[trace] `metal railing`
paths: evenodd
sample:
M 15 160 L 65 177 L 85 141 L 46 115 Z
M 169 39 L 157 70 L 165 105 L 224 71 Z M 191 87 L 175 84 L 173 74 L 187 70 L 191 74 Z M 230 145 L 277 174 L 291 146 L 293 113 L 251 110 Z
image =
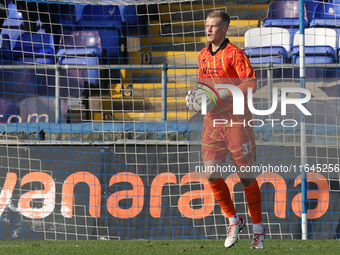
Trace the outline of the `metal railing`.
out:
M 34 65 L 29 64 L 19 65 L 4 65 L 0 66 L 0 69 L 7 70 L 19 70 L 23 69 L 32 70 L 55 70 L 55 98 L 56 102 L 55 109 L 55 122 L 58 123 L 60 122 L 60 75 L 60 70 L 87 69 L 110 70 L 115 69 L 115 70 L 119 69 L 142 70 L 161 69 L 161 82 L 162 86 L 161 101 L 162 101 L 161 108 L 162 115 L 161 116 L 162 121 L 167 121 L 167 85 L 168 69 L 198 69 L 198 65 L 168 65 L 165 63 L 164 64 L 148 65 L 71 65 L 49 64 Z M 269 93 L 268 96 L 269 102 L 271 97 L 272 93 L 271 94 L 273 79 L 273 73 L 275 69 L 284 68 L 290 69 L 299 68 L 299 64 L 279 64 L 267 63 L 265 64 L 254 64 L 252 65 L 254 69 L 258 69 L 267 70 L 267 81 Z M 306 68 L 325 69 L 333 69 L 340 68 L 340 63 L 333 63 L 331 64 L 306 64 Z
M 151 65 L 71 65 L 49 64 L 43 64 L 39 65 L 33 64 L 28 64 L 22 65 L 4 65 L 0 66 L 0 69 L 7 70 L 20 70 L 24 69 L 29 70 L 55 70 L 55 122 L 60 124 L 60 111 L 61 113 L 60 104 L 60 71 L 63 70 L 86 69 L 110 70 L 115 69 L 130 69 L 134 70 L 143 69 L 162 69 L 162 78 L 161 76 L 162 84 L 162 98 L 161 96 L 162 106 L 161 110 L 162 114 L 162 120 L 167 121 L 167 74 L 168 66 L 167 64 Z M 172 68 L 176 68 L 173 65 Z

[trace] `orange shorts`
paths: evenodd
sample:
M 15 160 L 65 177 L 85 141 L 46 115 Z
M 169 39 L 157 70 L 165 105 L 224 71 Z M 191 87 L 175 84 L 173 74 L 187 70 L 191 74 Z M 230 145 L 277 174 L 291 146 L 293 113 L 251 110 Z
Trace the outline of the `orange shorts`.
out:
M 256 149 L 254 132 L 252 127 L 248 126 L 244 127 L 243 126 L 237 127 L 203 127 L 202 134 L 202 144 L 201 148 L 203 161 L 214 160 L 220 159 L 224 162 L 229 151 L 230 153 L 230 158 L 236 166 L 245 166 L 250 165 L 253 163 L 255 156 L 255 149 Z

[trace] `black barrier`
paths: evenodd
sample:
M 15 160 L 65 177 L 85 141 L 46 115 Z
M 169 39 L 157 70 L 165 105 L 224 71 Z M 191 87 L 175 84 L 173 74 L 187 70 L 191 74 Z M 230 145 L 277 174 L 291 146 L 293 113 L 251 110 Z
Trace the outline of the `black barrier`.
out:
M 29 240 L 50 239 L 65 240 L 94 239 L 122 239 L 145 238 L 159 239 L 196 238 L 224 238 L 226 234 L 226 221 L 204 180 L 200 179 L 196 162 L 199 162 L 199 147 L 194 145 L 120 144 L 113 144 L 108 146 L 98 145 L 84 146 L 68 145 L 14 146 L 0 147 L 1 158 L 0 163 L 1 176 L 0 181 L 0 210 L 1 220 L 0 239 Z M 294 174 L 294 168 L 298 163 L 292 151 L 295 147 L 283 146 L 258 146 L 256 166 L 263 168 L 255 174 L 261 187 L 263 219 L 269 238 L 301 238 L 300 216 L 300 198 L 299 169 Z M 339 238 L 340 206 L 338 202 L 339 192 L 339 182 L 330 177 L 329 173 L 310 171 L 308 208 L 309 237 L 318 239 L 331 238 Z M 234 202 L 239 213 L 244 216 L 250 225 L 251 219 L 247 213 L 241 184 L 231 177 L 236 175 L 226 165 L 222 174 L 234 191 Z M 286 155 L 281 160 L 278 156 L 275 161 L 264 156 L 269 154 Z M 250 238 L 249 226 L 241 233 L 241 238 Z M 337 149 L 328 148 L 326 153 L 334 155 L 339 153 Z M 280 165 L 293 166 L 288 174 Z M 315 146 L 308 150 L 317 150 Z

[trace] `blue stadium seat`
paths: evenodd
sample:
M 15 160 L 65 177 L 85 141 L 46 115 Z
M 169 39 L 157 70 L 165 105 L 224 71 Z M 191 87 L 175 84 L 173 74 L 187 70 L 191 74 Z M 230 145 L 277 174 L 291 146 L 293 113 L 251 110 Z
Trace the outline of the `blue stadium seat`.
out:
M 340 28 L 340 5 L 338 4 L 326 3 L 320 3 L 318 4 L 317 4 L 314 10 L 313 18 L 310 23 L 310 27 L 327 27 Z
M 311 21 L 313 18 L 315 7 L 321 2 L 323 2 L 323 0 L 305 0 L 304 2 L 306 6 L 306 9 L 308 22 L 312 22 Z M 331 0 L 327 1 L 330 2 L 330 1 Z
M 18 12 L 17 8 L 15 4 L 11 2 L 12 3 L 8 3 L 7 10 L 7 19 L 4 21 L 3 26 L 15 26 L 19 27 L 19 26 L 23 25 L 23 17 L 21 12 Z
M 86 5 L 83 10 L 82 15 L 78 23 L 79 30 L 91 30 L 98 31 L 101 37 L 102 47 L 105 51 L 108 56 L 118 56 L 120 51 L 119 41 L 122 34 L 122 21 L 120 11 L 118 6 L 100 5 Z
M 291 36 L 291 47 L 293 44 L 293 39 L 295 34 L 299 29 L 299 1 L 274 1 L 269 4 L 267 13 L 267 17 L 264 19 L 263 24 L 264 27 L 277 27 L 286 28 L 290 32 Z M 306 8 L 305 4 L 305 12 L 304 25 L 306 29 L 308 26 L 308 22 Z
M 20 35 L 13 49 L 13 55 L 14 61 L 22 62 L 27 63 L 54 64 L 55 54 L 53 36 L 52 34 L 40 33 L 25 33 Z
M 24 29 L 22 29 L 23 23 L 24 25 L 22 14 L 21 12 L 18 12 L 16 5 L 12 3 L 8 3 L 8 14 L 7 19 L 4 20 L 1 31 L 1 35 L 0 37 L 3 38 L 7 34 L 10 41 L 10 48 L 13 49 L 15 45 L 17 38 L 21 35 L 19 34 L 24 33 Z
M 274 27 L 267 27 L 265 28 L 255 28 L 248 30 L 245 34 L 245 47 L 244 51 L 249 57 L 251 63 L 256 64 L 261 64 L 270 62 L 273 63 L 287 63 L 290 56 L 290 32 L 286 29 Z
M 129 6 L 124 6 L 123 11 L 123 12 L 122 16 L 127 25 L 139 25 L 138 14 L 137 16 L 136 6 L 134 5 L 127 5 Z
M 283 27 L 299 27 L 299 1 L 274 1 L 269 4 L 269 5 L 267 13 L 267 17 L 265 18 L 263 22 L 263 26 L 268 27 L 266 26 Z M 306 12 L 305 13 L 305 17 L 304 24 L 306 28 L 308 26 L 308 22 Z M 306 5 L 305 7 L 305 12 L 306 10 Z
M 305 30 L 305 64 L 318 63 L 334 63 L 337 57 L 338 36 L 336 31 L 332 29 L 328 28 L 309 28 Z M 300 61 L 299 50 L 299 41 L 300 37 L 298 33 L 294 36 L 294 45 L 291 52 L 292 56 L 292 63 L 297 65 Z
M 336 62 L 337 54 L 338 36 L 336 30 L 329 28 L 306 28 L 305 31 L 305 64 L 325 64 L 332 63 Z M 327 70 L 326 66 L 322 69 L 318 69 L 312 68 L 306 70 L 306 78 L 317 79 L 332 78 L 335 74 L 334 70 Z M 292 56 L 292 64 L 300 64 L 300 55 L 299 42 L 300 36 L 297 32 L 294 38 L 294 45 L 291 52 Z
M 79 21 L 78 20 L 79 25 L 85 25 L 98 26 L 110 28 L 115 27 L 119 29 L 120 32 L 121 30 L 122 24 L 122 20 L 120 11 L 118 6 L 106 5 L 86 5 L 83 10 L 82 15 Z
M 79 65 L 98 65 L 100 59 L 102 55 L 102 50 L 101 39 L 98 31 L 74 31 L 72 32 L 67 32 L 61 37 L 59 47 L 56 54 L 57 55 L 57 59 L 60 64 Z M 90 84 L 99 83 L 100 74 L 99 69 L 94 69 L 88 70 L 84 69 L 84 79 Z
M 45 34 L 46 32 L 41 21 L 38 19 L 37 22 L 37 33 L 41 33 Z
M 76 23 L 80 20 L 83 12 L 83 8 L 84 9 L 86 5 L 84 5 L 76 4 L 75 7 L 75 11 Z
M 55 54 L 54 49 L 53 34 L 33 33 L 25 33 L 20 35 L 13 50 L 13 60 L 18 64 L 26 63 L 43 64 L 55 64 Z M 35 89 L 34 93 L 40 85 L 43 84 L 45 85 L 46 76 L 51 70 L 39 69 L 34 70 L 24 70 L 24 72 L 33 72 L 35 76 L 35 83 L 34 85 Z

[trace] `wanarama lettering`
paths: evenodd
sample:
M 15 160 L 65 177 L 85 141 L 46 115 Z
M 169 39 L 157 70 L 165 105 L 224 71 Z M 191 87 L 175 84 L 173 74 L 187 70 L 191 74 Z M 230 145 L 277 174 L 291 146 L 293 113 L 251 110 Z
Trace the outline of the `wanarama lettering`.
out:
M 207 181 L 203 178 L 194 177 L 188 173 L 179 180 L 177 176 L 173 173 L 161 173 L 154 178 L 150 186 L 150 197 L 145 196 L 145 186 L 140 176 L 131 172 L 122 172 L 112 176 L 109 181 L 110 188 L 121 183 L 130 183 L 125 188 L 110 194 L 106 201 L 106 206 L 108 213 L 115 217 L 123 219 L 133 218 L 139 215 L 139 214 L 145 206 L 145 199 L 150 199 L 150 206 L 149 210 L 150 214 L 153 218 L 160 218 L 162 214 L 163 202 L 163 190 L 165 186 L 178 184 L 182 187 L 187 185 L 198 184 L 200 188 L 195 190 L 191 188 L 186 192 L 180 195 L 177 204 L 178 211 L 185 217 L 193 219 L 198 219 L 205 218 L 213 212 L 216 202 Z M 50 174 L 41 172 L 32 172 L 24 175 L 20 181 L 16 173 L 8 172 L 3 184 L 0 195 L 0 216 L 11 202 L 12 196 L 16 186 L 20 184 L 20 187 L 35 182 L 43 183 L 41 191 L 36 189 L 26 192 L 19 198 L 17 211 L 27 218 L 38 219 L 44 218 L 55 212 L 56 204 L 56 183 Z M 97 176 L 89 172 L 84 172 L 80 171 L 67 176 L 62 185 L 62 190 L 61 201 L 60 214 L 66 218 L 72 218 L 74 215 L 74 187 L 80 183 L 89 187 L 89 194 L 84 194 L 88 199 L 89 207 L 88 205 L 89 215 L 93 217 L 101 217 L 101 211 L 103 207 L 102 201 L 103 197 L 102 192 L 102 185 Z M 308 219 L 315 219 L 321 217 L 328 210 L 329 204 L 329 192 L 327 179 L 322 175 L 318 173 L 306 173 L 307 182 L 315 183 L 319 189 L 307 191 L 307 199 L 317 200 L 317 206 L 313 209 L 308 209 L 307 212 Z M 287 186 L 285 181 L 279 174 L 270 172 L 261 174 L 256 177 L 258 183 L 260 187 L 265 183 L 269 183 L 273 185 L 275 193 L 273 206 L 275 216 L 279 218 L 286 218 L 287 210 Z M 297 193 L 292 200 L 291 204 L 292 210 L 298 217 L 301 217 L 301 205 L 302 193 Z M 226 182 L 230 190 L 233 192 L 235 185 L 241 181 L 235 172 L 226 178 Z M 119 201 L 127 199 L 131 200 L 130 206 L 122 208 Z M 192 200 L 199 198 L 202 202 L 201 206 L 192 207 Z M 33 206 L 35 198 L 43 201 L 42 205 L 38 208 Z M 294 186 L 301 185 L 301 174 L 295 179 Z

